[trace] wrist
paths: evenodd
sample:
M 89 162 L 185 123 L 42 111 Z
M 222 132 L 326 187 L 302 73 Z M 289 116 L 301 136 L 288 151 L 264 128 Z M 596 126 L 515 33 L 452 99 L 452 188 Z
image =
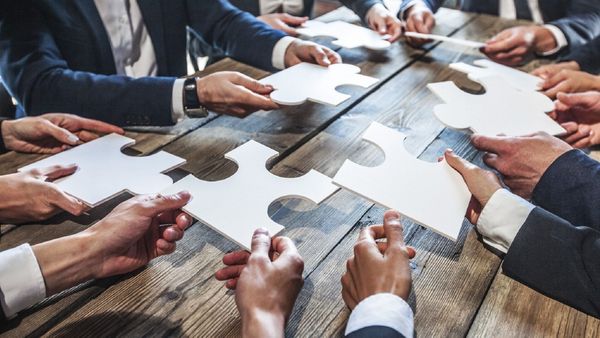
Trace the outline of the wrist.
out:
M 32 248 L 37 259 L 43 276 L 46 287 L 47 296 L 54 294 L 94 278 L 99 265 L 99 256 L 94 248 L 95 236 L 87 231 L 84 231 L 77 234 L 60 238 L 33 246 Z
M 285 328 L 285 315 L 272 312 L 264 311 L 260 309 L 253 309 L 250 311 L 242 314 L 242 337 L 283 337 Z
M 548 29 L 544 27 L 537 27 L 534 31 L 534 48 L 536 53 L 541 54 L 548 52 L 557 48 L 558 44 L 552 32 Z

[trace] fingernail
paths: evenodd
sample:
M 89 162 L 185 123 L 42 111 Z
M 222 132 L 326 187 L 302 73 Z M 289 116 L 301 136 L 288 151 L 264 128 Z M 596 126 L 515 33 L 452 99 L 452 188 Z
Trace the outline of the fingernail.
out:
M 390 215 L 387 215 L 385 220 L 388 224 L 395 225 L 400 225 L 401 223 L 400 216 L 396 213 L 394 213 Z
M 68 136 L 68 141 L 72 144 L 74 144 L 80 141 L 80 140 L 76 135 L 72 134 Z
M 446 150 L 448 153 L 453 153 L 454 152 L 453 149 L 449 148 Z
M 262 228 L 257 228 L 254 233 L 256 235 L 264 235 L 268 236 L 269 234 L 268 230 L 265 228 L 264 228 L 260 227 Z

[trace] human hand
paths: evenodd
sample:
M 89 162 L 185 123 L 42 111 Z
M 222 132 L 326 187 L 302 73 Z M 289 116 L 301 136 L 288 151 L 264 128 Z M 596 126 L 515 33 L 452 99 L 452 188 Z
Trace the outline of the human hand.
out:
M 68 166 L 56 166 L 43 169 L 36 169 L 4 176 L 0 176 L 0 188 L 2 191 L 2 197 L 0 200 L 0 222 L 14 223 L 18 224 L 33 221 L 38 221 L 47 219 L 64 210 L 74 215 L 79 215 L 85 210 L 85 205 L 81 202 L 65 193 L 56 185 L 50 182 L 72 174 L 78 169 L 76 165 Z
M 366 21 L 370 28 L 375 31 L 382 35 L 389 35 L 388 41 L 393 42 L 397 41 L 400 37 L 402 32 L 402 25 L 400 21 L 382 4 L 379 3 L 372 6 L 368 11 L 366 15 Z
M 447 149 L 444 155 L 446 162 L 462 176 L 472 196 L 467 210 L 466 217 L 472 224 L 476 225 L 482 210 L 495 192 L 502 188 L 500 181 L 496 175 L 489 171 L 482 169 L 458 156 L 451 149 Z
M 339 54 L 328 48 L 309 41 L 305 41 L 297 39 L 291 43 L 286 50 L 285 55 L 285 66 L 290 67 L 302 62 L 306 62 L 316 64 L 323 66 L 328 66 L 332 64 L 341 63 L 342 60 Z
M 600 90 L 600 76 L 590 74 L 582 71 L 566 70 L 563 69 L 554 75 L 546 78 L 543 83 L 540 89 L 551 99 L 555 99 L 558 93 L 579 93 L 596 90 Z
M 560 137 L 566 142 L 575 148 L 585 148 L 600 144 L 600 92 L 591 91 L 582 93 L 571 94 L 559 93 L 555 105 L 555 111 L 549 115 L 562 125 L 567 130 L 567 134 Z
M 298 36 L 298 32 L 297 32 L 295 27 L 300 26 L 308 20 L 308 17 L 301 17 L 293 16 L 289 14 L 285 13 L 273 13 L 262 15 L 257 17 L 258 20 L 262 21 L 277 30 L 283 31 L 285 33 L 291 36 Z
M 38 117 L 28 117 L 16 120 L 7 120 L 2 122 L 1 127 L 1 134 L 7 149 L 19 152 L 51 154 L 57 153 L 79 144 L 93 140 L 103 134 L 113 133 L 124 134 L 123 129 L 103 122 L 84 118 L 75 115 L 54 113 L 42 115 Z
M 436 23 L 435 18 L 433 13 L 425 4 L 417 3 L 408 9 L 405 14 L 406 25 L 405 26 L 406 31 L 427 34 L 431 33 Z M 408 43 L 414 46 L 420 46 L 431 41 L 422 39 L 407 37 Z
M 537 76 L 543 79 L 547 79 L 555 75 L 562 70 L 570 70 L 577 71 L 581 70 L 579 64 L 574 61 L 566 61 L 568 62 L 563 62 L 541 66 L 537 68 L 531 72 L 532 75 Z
M 512 192 L 526 199 L 530 199 L 535 187 L 545 172 L 558 157 L 572 149 L 572 147 L 563 141 L 546 133 L 539 132 L 531 135 L 518 137 L 489 137 L 475 134 L 471 139 L 474 146 L 479 150 L 489 152 L 484 157 L 484 162 L 489 166 L 499 171 L 503 176 L 504 183 L 510 188 Z
M 415 256 L 415 252 L 413 248 L 405 246 L 403 238 L 403 228 L 400 222 L 401 215 L 395 211 L 387 211 L 384 215 L 384 225 L 377 225 L 364 228 L 361 232 L 357 242 L 354 247 L 354 255 L 347 262 L 347 270 L 341 279 L 342 287 L 342 297 L 347 306 L 352 309 L 367 297 L 380 293 L 392 293 L 407 301 L 411 288 L 412 281 L 409 260 Z M 384 246 L 379 245 L 375 240 L 384 238 L 388 239 Z
M 216 112 L 239 117 L 242 117 L 258 110 L 272 110 L 280 107 L 267 96 L 274 90 L 272 86 L 263 84 L 247 76 L 237 72 L 224 71 L 216 73 L 197 79 L 197 89 L 198 97 L 202 105 L 211 110 Z
M 191 199 L 189 193 L 181 192 L 175 195 L 163 196 L 137 196 L 119 205 L 105 218 L 82 232 L 35 245 L 33 250 L 39 264 L 45 282 L 47 295 L 51 295 L 91 279 L 103 278 L 132 271 L 145 265 L 154 258 L 174 252 L 177 241 L 183 237 L 184 231 L 192 223 L 192 218 L 179 210 Z
M 304 264 L 302 259 L 292 241 L 286 237 L 276 237 L 271 239 L 266 229 L 259 229 L 254 232 L 252 240 L 252 254 L 245 251 L 238 251 L 224 255 L 223 262 L 228 266 L 218 271 L 215 276 L 218 280 L 226 281 L 226 288 L 235 289 L 236 304 L 242 319 L 242 331 L 244 337 L 265 336 L 274 337 L 283 335 L 285 324 L 291 313 L 296 299 L 303 285 L 303 279 L 302 275 Z
M 543 53 L 556 48 L 557 44 L 551 31 L 541 26 L 519 26 L 504 30 L 485 43 L 487 44 L 482 48 L 482 52 L 491 59 L 496 62 L 512 66 L 519 65 L 534 57 L 534 53 Z

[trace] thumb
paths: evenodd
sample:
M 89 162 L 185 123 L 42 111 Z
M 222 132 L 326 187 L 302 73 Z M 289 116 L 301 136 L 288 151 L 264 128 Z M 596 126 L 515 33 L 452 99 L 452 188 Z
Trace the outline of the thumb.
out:
M 271 245 L 271 239 L 268 230 L 264 228 L 257 228 L 254 232 L 251 243 L 251 254 L 253 255 L 267 257 L 268 259 L 269 252 Z
M 450 149 L 447 149 L 444 154 L 446 161 L 450 166 L 463 176 L 463 179 L 467 174 L 469 169 L 473 169 L 473 165 L 469 162 L 457 155 Z
M 45 181 L 47 180 L 52 181 L 56 180 L 63 177 L 71 175 L 77 171 L 78 167 L 76 164 L 66 165 L 68 166 L 58 165 L 45 168 L 30 170 L 30 174 Z
M 41 127 L 41 131 L 47 135 L 52 137 L 63 144 L 67 144 L 72 146 L 77 145 L 80 141 L 79 137 L 67 130 L 63 128 L 59 127 L 47 120 L 44 120 Z
M 267 84 L 263 84 L 258 81 L 240 73 L 235 76 L 231 83 L 242 86 L 255 93 L 262 95 L 267 95 L 273 91 L 273 87 Z
M 146 199 L 146 201 L 142 203 L 142 209 L 146 216 L 151 217 L 155 217 L 165 212 L 170 211 L 181 209 L 183 207 L 191 200 L 191 196 L 189 192 L 185 191 L 181 191 L 176 194 L 169 195 L 165 195 L 149 196 L 142 197 L 142 199 Z
M 295 16 L 285 13 L 284 14 L 281 18 L 282 21 L 290 25 L 297 26 L 298 26 L 304 23 L 308 20 L 308 17 L 301 17 Z
M 51 183 L 47 183 L 50 188 L 53 192 L 50 196 L 53 196 L 53 200 L 51 202 L 53 205 L 76 216 L 80 215 L 85 209 L 85 205 L 81 202 L 75 198 L 68 195 L 60 189 L 56 185 Z

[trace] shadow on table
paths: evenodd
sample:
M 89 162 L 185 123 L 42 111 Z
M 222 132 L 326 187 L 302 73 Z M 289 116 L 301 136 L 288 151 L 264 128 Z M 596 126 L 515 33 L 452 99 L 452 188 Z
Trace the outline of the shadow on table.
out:
M 160 332 L 162 336 L 170 336 L 185 337 L 181 329 L 178 324 L 162 318 L 131 312 L 109 312 L 81 319 L 69 324 L 55 332 L 51 333 L 53 337 L 65 337 L 83 336 L 106 337 L 133 336 L 151 336 Z M 135 322 L 140 322 L 139 328 L 135 327 L 127 332 L 120 331 L 123 326 L 130 325 Z

